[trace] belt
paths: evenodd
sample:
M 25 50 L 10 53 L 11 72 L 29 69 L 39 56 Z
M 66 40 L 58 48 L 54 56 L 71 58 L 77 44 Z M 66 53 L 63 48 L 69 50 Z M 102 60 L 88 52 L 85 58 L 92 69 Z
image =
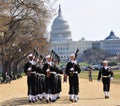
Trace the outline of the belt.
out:
M 57 73 L 57 75 L 61 76 L 61 74 Z
M 74 72 L 72 72 L 78 74 L 78 72 L 76 71 Z
M 41 76 L 45 76 L 46 75 L 37 73 L 37 75 Z
M 109 75 L 107 76 L 102 76 L 102 78 L 109 78 L 111 76 Z
M 77 71 L 76 71 L 72 72 L 69 73 L 79 74 L 78 73 Z
M 56 72 L 49 72 L 52 74 L 56 74 Z
M 34 72 L 30 72 L 33 74 L 36 74 L 35 70 Z

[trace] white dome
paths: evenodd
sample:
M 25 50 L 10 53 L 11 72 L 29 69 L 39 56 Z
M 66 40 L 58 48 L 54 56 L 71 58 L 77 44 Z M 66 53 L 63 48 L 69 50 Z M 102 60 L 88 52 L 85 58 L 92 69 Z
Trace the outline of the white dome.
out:
M 54 19 L 53 24 L 51 30 L 52 28 L 50 35 L 50 41 L 57 41 L 60 40 L 58 41 L 63 40 L 71 40 L 71 32 L 69 28 L 68 22 L 62 17 L 60 5 L 59 4 L 58 16 Z

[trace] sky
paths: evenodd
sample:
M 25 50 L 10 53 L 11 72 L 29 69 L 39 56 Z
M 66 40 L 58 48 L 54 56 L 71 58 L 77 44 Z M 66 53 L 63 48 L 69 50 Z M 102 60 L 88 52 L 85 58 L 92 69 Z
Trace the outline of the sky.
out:
M 58 0 L 55 6 L 58 10 L 58 6 L 60 3 L 62 11 L 62 16 L 63 16 L 65 20 L 67 20 L 70 27 L 70 28 L 72 35 L 72 39 L 75 41 L 77 41 L 84 37 L 86 40 L 90 40 L 94 41 L 99 40 L 103 40 L 108 36 L 109 36 L 111 30 L 114 31 L 115 35 L 119 37 L 120 37 L 120 0 Z M 57 15 L 54 17 L 55 18 Z

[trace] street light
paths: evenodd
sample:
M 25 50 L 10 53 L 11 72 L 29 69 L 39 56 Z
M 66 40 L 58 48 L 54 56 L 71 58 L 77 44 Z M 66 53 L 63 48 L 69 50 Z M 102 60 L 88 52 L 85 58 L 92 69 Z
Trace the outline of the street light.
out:
M 3 61 L 4 63 L 3 58 L 3 52 L 4 40 L 4 32 L 2 31 L 0 31 L 0 33 L 2 44 L 2 51 L 1 49 L 2 61 L 1 59 L 2 63 L 2 74 L 4 72 Z

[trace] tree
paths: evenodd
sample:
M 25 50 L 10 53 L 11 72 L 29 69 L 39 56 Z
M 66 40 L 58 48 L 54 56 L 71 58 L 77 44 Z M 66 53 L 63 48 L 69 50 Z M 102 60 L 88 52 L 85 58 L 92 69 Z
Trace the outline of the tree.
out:
M 34 48 L 38 46 L 39 50 L 44 50 L 45 46 L 46 48 L 48 43 L 44 36 L 43 36 L 46 30 L 46 27 L 50 19 L 52 18 L 53 14 L 53 9 L 51 8 L 51 4 L 48 0 L 42 1 L 44 0 L 1 0 L 0 3 L 0 30 L 4 32 L 4 37 L 0 39 L 0 45 L 4 47 L 3 52 L 4 53 L 0 55 L 3 55 L 4 61 L 4 74 L 6 71 L 10 73 L 11 69 L 14 69 L 14 72 L 17 72 L 17 65 L 24 59 L 25 59 L 28 54 L 28 53 L 33 52 Z
M 90 62 L 97 62 L 105 60 L 105 59 L 110 56 L 112 55 L 100 49 L 94 48 L 92 48 L 90 49 L 85 50 L 83 56 L 84 54 L 84 59 Z

